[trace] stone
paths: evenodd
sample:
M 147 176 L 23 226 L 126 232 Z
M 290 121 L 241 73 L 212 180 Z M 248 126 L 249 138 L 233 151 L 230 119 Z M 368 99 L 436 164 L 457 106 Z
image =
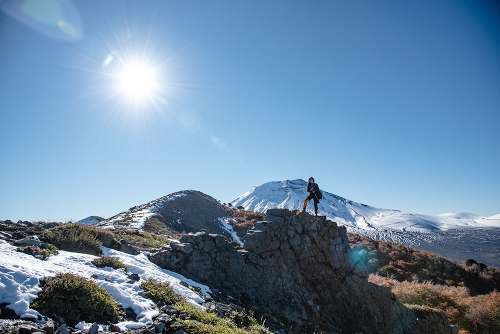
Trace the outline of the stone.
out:
M 98 334 L 99 330 L 99 324 L 97 323 L 93 323 L 89 330 L 89 334 Z
M 349 256 L 350 249 L 345 227 L 328 220 L 324 217 L 313 217 L 306 213 L 297 217 L 294 212 L 284 209 L 267 210 L 265 220 L 255 223 L 244 237 L 244 250 L 238 250 L 230 240 L 221 235 L 204 233 L 184 234 L 178 243 L 171 243 L 171 249 L 163 249 L 150 255 L 150 260 L 161 267 L 175 272 L 211 287 L 212 291 L 219 291 L 245 303 L 262 306 L 301 319 L 320 319 L 322 323 L 333 331 L 340 331 L 348 333 L 411 334 L 451 334 L 452 330 L 446 319 L 439 318 L 440 326 L 425 326 L 429 319 L 422 319 L 417 323 L 415 314 L 401 303 L 388 289 L 368 282 L 366 269 L 355 266 Z M 220 313 L 215 305 L 213 311 Z
M 111 332 L 115 332 L 117 333 L 121 332 L 121 328 L 115 324 L 111 324 L 109 327 L 109 331 Z
M 135 248 L 127 241 L 123 239 L 122 239 L 118 242 L 120 242 L 120 251 L 128 254 L 135 255 L 139 254 L 139 251 Z
M 18 240 L 15 241 L 14 244 L 18 245 L 35 246 L 41 247 L 42 243 L 37 236 L 33 235 L 32 236 L 28 236 L 22 239 Z
M 132 280 L 133 281 L 138 281 L 140 280 L 140 276 L 138 274 L 134 273 L 133 273 L 129 275 L 128 274 L 128 279 Z
M 56 332 L 56 334 L 69 334 L 69 332 L 67 328 L 67 326 L 68 325 L 64 324 L 60 326 Z

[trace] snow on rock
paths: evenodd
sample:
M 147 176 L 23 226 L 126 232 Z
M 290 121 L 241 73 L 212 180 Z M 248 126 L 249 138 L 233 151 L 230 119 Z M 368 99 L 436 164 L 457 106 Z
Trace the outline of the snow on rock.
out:
M 41 290 L 39 286 L 39 280 L 45 277 L 53 277 L 58 273 L 64 273 L 69 272 L 89 279 L 93 276 L 98 278 L 93 280 L 100 286 L 104 288 L 125 308 L 131 307 L 137 315 L 136 322 L 121 322 L 118 326 L 129 329 L 142 327 L 147 324 L 152 322 L 152 318 L 157 315 L 158 311 L 151 300 L 141 296 L 142 290 L 140 286 L 141 281 L 150 278 L 170 283 L 175 291 L 186 298 L 190 304 L 202 308 L 203 299 L 190 289 L 180 284 L 182 280 L 193 286 L 198 286 L 205 295 L 210 291 L 208 287 L 197 283 L 178 274 L 162 269 L 150 262 L 145 254 L 131 255 L 103 247 L 103 254 L 116 257 L 128 266 L 130 273 L 139 274 L 141 280 L 132 282 L 123 269 L 117 270 L 108 267 L 104 268 L 97 268 L 91 262 L 97 256 L 61 251 L 55 256 L 51 256 L 45 260 L 40 260 L 25 253 L 17 252 L 15 247 L 2 240 L 0 240 L 0 298 L 0 303 L 6 303 L 10 309 L 23 318 L 37 318 L 38 312 L 29 308 L 30 304 Z
M 229 233 L 233 239 L 235 239 L 242 247 L 244 244 L 244 243 L 237 234 L 227 220 L 223 219 L 224 218 L 219 218 L 219 221 L 223 229 Z

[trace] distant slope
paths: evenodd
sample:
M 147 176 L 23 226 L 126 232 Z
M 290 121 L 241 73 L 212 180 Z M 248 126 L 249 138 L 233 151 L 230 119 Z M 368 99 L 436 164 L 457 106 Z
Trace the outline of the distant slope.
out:
M 162 233 L 168 233 L 197 232 L 203 229 L 210 233 L 224 234 L 230 238 L 231 232 L 223 219 L 231 217 L 230 213 L 222 206 L 220 202 L 210 196 L 198 191 L 190 190 L 186 190 L 170 194 L 144 204 L 133 207 L 128 210 L 114 216 L 99 223 L 98 226 L 104 228 L 128 228 L 144 230 L 151 232 Z
M 76 222 L 76 224 L 83 225 L 95 225 L 99 223 L 104 220 L 104 218 L 97 216 L 90 216 L 88 217 L 83 219 Z
M 377 240 L 396 242 L 437 253 L 458 261 L 463 261 L 468 258 L 473 258 L 480 261 L 500 268 L 500 214 L 490 217 L 482 217 L 467 213 L 449 213 L 438 215 L 411 213 L 396 210 L 376 208 L 371 206 L 351 201 L 322 189 L 323 197 L 319 206 L 319 214 L 347 227 L 349 232 L 367 236 Z M 304 200 L 308 195 L 306 190 L 307 182 L 301 179 L 270 182 L 254 187 L 230 203 L 235 207 L 241 206 L 250 211 L 265 212 L 269 209 L 276 208 L 286 208 L 292 210 L 296 210 L 301 207 Z M 309 202 L 308 212 L 313 212 L 313 205 Z

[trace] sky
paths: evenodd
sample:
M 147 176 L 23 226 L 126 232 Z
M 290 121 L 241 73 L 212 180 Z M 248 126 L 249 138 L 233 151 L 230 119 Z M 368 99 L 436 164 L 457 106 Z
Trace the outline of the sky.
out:
M 230 202 L 253 187 L 271 181 L 314 177 L 322 190 L 375 207 L 421 213 L 469 212 L 486 217 L 500 213 L 500 4 L 495 1 L 426 0 L 418 1 L 123 1 L 2 0 L 0 6 L 0 219 L 16 220 L 72 221 L 95 215 L 106 218 L 173 192 L 191 189 L 201 191 L 223 202 Z

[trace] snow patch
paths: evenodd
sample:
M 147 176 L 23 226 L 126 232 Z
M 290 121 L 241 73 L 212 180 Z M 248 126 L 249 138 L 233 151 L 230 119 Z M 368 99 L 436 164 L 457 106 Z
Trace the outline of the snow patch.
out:
M 139 328 L 151 323 L 158 312 L 151 300 L 142 296 L 141 282 L 150 278 L 169 283 L 177 293 L 185 297 L 190 304 L 202 309 L 203 298 L 188 288 L 180 284 L 182 280 L 193 286 L 199 287 L 205 296 L 211 290 L 206 286 L 185 278 L 181 275 L 162 269 L 150 262 L 145 254 L 132 255 L 102 247 L 103 254 L 119 258 L 128 268 L 130 273 L 140 274 L 141 280 L 132 282 L 128 279 L 128 275 L 123 269 L 117 270 L 110 268 L 97 268 L 91 262 L 97 256 L 61 251 L 55 256 L 51 256 L 45 260 L 40 260 L 32 256 L 17 251 L 15 247 L 0 239 L 0 296 L 0 297 L 0 303 L 7 303 L 7 307 L 23 318 L 36 318 L 40 314 L 36 310 L 30 309 L 29 305 L 41 291 L 39 284 L 40 279 L 45 277 L 50 278 L 59 273 L 71 273 L 92 280 L 97 284 L 105 289 L 125 308 L 131 307 L 137 315 L 136 322 L 122 322 L 117 325 L 127 329 Z M 92 275 L 98 278 L 93 280 Z
M 234 230 L 232 226 L 230 225 L 228 221 L 222 218 L 219 218 L 219 222 L 220 222 L 222 228 L 230 234 L 232 238 L 234 238 L 242 247 L 244 244 L 243 242 Z

